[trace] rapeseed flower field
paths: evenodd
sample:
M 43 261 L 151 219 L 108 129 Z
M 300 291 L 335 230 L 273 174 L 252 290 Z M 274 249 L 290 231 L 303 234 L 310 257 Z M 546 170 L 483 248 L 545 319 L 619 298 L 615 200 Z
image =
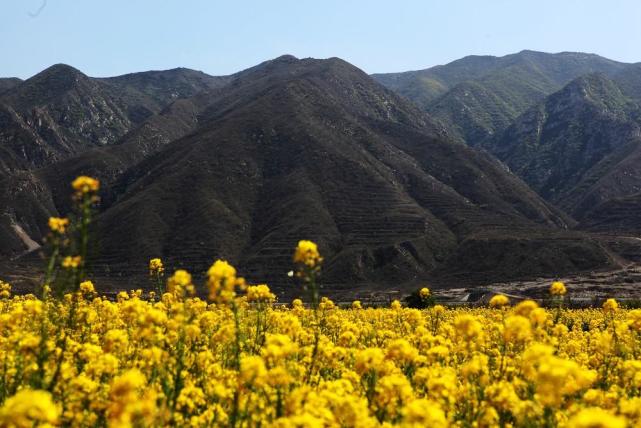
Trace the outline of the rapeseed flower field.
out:
M 562 307 L 571 288 L 558 281 L 550 285 L 552 306 L 544 309 L 532 300 L 511 303 L 507 296 L 495 295 L 487 307 L 450 309 L 433 303 L 433 294 L 426 286 L 417 293 L 428 304 L 426 309 L 409 309 L 396 300 L 389 308 L 367 308 L 358 301 L 342 309 L 318 292 L 323 259 L 313 241 L 301 241 L 293 251 L 293 273 L 300 285 L 303 299 L 275 307 L 275 297 L 266 284 L 248 285 L 232 265 L 223 260 L 214 261 L 206 276 L 207 299 L 194 296 L 197 287 L 188 271 L 166 272 L 161 259 L 151 259 L 149 266 L 152 291 L 120 292 L 114 301 L 98 295 L 86 275 L 87 238 L 99 183 L 87 176 L 73 181 L 77 211 L 74 219 L 50 219 L 50 256 L 42 288 L 29 295 L 11 295 L 11 285 L 0 281 L 0 427 L 102 426 L 117 427 L 175 426 L 214 427 L 496 427 L 641 427 L 641 310 L 625 310 L 612 298 L 600 308 L 573 310 Z

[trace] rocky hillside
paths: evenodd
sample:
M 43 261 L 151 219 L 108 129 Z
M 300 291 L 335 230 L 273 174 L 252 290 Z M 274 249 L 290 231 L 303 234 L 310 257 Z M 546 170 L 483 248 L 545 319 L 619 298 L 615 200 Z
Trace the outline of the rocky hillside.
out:
M 524 51 L 503 57 L 481 56 L 469 56 L 445 65 L 418 71 L 373 75 L 378 81 L 415 102 L 425 111 L 444 122 L 455 136 L 473 146 L 503 131 L 519 115 L 546 96 L 558 90 L 570 81 L 582 75 L 598 72 L 613 76 L 625 70 L 628 65 L 590 54 L 567 52 L 553 54 L 531 51 Z
M 407 100 L 390 91 L 357 68 L 339 59 L 317 60 L 283 56 L 226 78 L 212 80 L 203 91 L 175 100 L 157 112 L 138 116 L 129 107 L 118 110 L 127 123 L 116 140 L 101 143 L 94 138 L 81 139 L 83 128 L 64 129 L 65 121 L 58 124 L 59 135 L 78 135 L 74 151 L 39 165 L 17 157 L 24 167 L 0 181 L 0 195 L 11 210 L 0 230 L 4 235 L 1 251 L 7 256 L 19 254 L 43 238 L 47 215 L 69 213 L 68 182 L 79 173 L 98 176 L 103 184 L 101 212 L 97 224 L 97 246 L 92 253 L 97 275 L 143 275 L 148 258 L 162 256 L 170 268 L 182 266 L 201 274 L 214 257 L 228 257 L 251 280 L 266 280 L 281 290 L 287 289 L 292 249 L 299 238 L 317 240 L 326 258 L 324 281 L 334 292 L 412 287 L 422 281 L 474 283 L 536 275 L 550 275 L 612 266 L 610 251 L 585 233 L 568 231 L 574 221 L 549 204 L 490 155 L 457 142 L 444 127 Z M 139 76 L 129 85 L 136 98 L 119 89 L 120 100 L 136 99 L 151 112 L 162 97 L 144 93 L 163 86 L 155 79 L 143 84 Z M 110 79 L 88 80 L 78 76 L 84 92 L 115 84 Z M 13 106 L 21 105 L 15 94 L 20 85 L 10 91 Z M 52 97 L 49 105 L 62 105 L 60 98 Z M 83 97 L 68 96 L 72 104 Z
M 636 158 L 641 140 L 641 111 L 637 104 L 624 95 L 616 83 L 600 74 L 593 74 L 577 78 L 561 90 L 551 95 L 518 118 L 501 136 L 486 143 L 485 147 L 502 160 L 544 198 L 561 207 L 580 220 L 590 208 L 607 199 L 638 192 L 641 188 L 641 175 L 632 159 Z
M 0 78 L 0 95 L 3 93 L 16 86 L 20 83 L 22 82 L 22 80 L 18 78 Z
M 640 240 L 641 230 L 641 192 L 620 197 L 613 197 L 606 200 L 587 211 L 579 225 L 582 229 L 605 234 L 614 234 L 626 236 L 638 241 Z
M 213 257 L 229 257 L 253 280 L 267 280 L 276 287 L 286 285 L 292 247 L 300 237 L 318 241 L 327 257 L 325 282 L 334 288 L 387 286 L 392 281 L 400 286 L 452 275 L 468 280 L 536 274 L 548 271 L 571 271 L 609 265 L 609 255 L 598 243 L 583 235 L 566 231 L 570 220 L 543 201 L 490 156 L 452 141 L 442 128 L 408 102 L 379 85 L 361 71 L 339 59 L 307 60 L 283 57 L 246 72 L 226 86 L 208 96 L 204 106 L 197 99 L 189 102 L 200 106 L 195 129 L 125 171 L 115 182 L 99 222 L 101 247 L 96 249 L 98 269 L 125 271 L 145 264 L 147 259 L 160 254 L 175 266 L 181 263 L 195 272 L 202 272 Z
M 641 223 L 641 218 L 634 209 L 628 209 L 641 190 L 640 151 L 641 103 L 641 65 L 619 63 L 594 55 L 575 53 L 548 54 L 523 50 L 517 54 L 500 57 L 467 57 L 449 64 L 420 71 L 373 76 L 384 84 L 418 103 L 423 109 L 442 122 L 453 136 L 471 145 L 478 146 L 493 153 L 543 197 L 581 222 L 580 226 L 606 233 L 611 219 L 613 234 L 634 224 Z
M 70 66 L 57 64 L 25 81 L 17 79 L 4 79 L 0 80 L 0 106 L 0 212 L 0 253 L 16 255 L 34 247 L 41 239 L 46 229 L 42 219 L 57 209 L 54 200 L 62 199 L 72 174 L 82 171 L 100 170 L 106 178 L 114 178 L 134 162 L 142 158 L 158 145 L 186 132 L 177 121 L 193 121 L 189 108 L 179 109 L 182 99 L 222 85 L 228 80 L 185 69 L 137 73 L 106 79 L 91 78 Z M 146 144 L 134 150 L 109 151 L 116 145 L 121 145 L 147 132 Z M 183 118 L 164 122 L 166 115 L 172 115 L 180 110 Z M 164 138 L 160 136 L 155 125 L 167 131 L 168 136 Z M 66 179 L 64 186 L 58 182 Z M 68 205 L 57 208 L 68 209 Z
M 23 168 L 39 167 L 47 165 L 94 147 L 114 144 L 129 131 L 141 124 L 144 120 L 158 113 L 174 100 L 191 96 L 206 89 L 223 85 L 226 78 L 216 78 L 192 70 L 180 69 L 157 72 L 136 73 L 108 79 L 91 78 L 70 66 L 57 64 L 6 91 L 0 97 L 0 138 L 3 148 L 10 150 Z
M 619 86 L 626 95 L 638 102 L 641 102 L 641 62 L 636 64 L 633 64 L 625 68 L 614 76 L 614 78 Z

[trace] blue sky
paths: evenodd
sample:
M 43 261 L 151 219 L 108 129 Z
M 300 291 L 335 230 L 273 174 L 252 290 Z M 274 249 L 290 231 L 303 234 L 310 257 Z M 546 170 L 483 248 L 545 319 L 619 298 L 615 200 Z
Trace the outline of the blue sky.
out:
M 637 0 L 416 0 L 319 0 L 313 1 L 169 0 L 0 0 L 0 76 L 28 77 L 55 63 L 67 63 L 92 76 L 107 76 L 152 69 L 166 69 L 181 66 L 197 69 L 215 75 L 229 74 L 286 53 L 301 57 L 341 57 L 370 73 L 412 70 L 445 63 L 470 54 L 502 55 L 528 49 L 550 52 L 581 51 L 594 53 L 625 62 L 641 62 L 641 1 Z

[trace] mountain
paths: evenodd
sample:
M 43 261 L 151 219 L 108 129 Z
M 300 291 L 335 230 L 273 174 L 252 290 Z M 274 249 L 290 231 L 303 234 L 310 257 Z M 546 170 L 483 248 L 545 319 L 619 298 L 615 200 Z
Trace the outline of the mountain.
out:
M 16 86 L 22 82 L 22 80 L 18 78 L 0 78 L 0 95 L 3 93 Z
M 614 79 L 625 94 L 636 101 L 641 103 L 641 63 L 637 63 L 625 68 L 615 75 Z
M 149 257 L 162 256 L 170 266 L 184 266 L 197 273 L 203 272 L 214 257 L 230 258 L 251 281 L 266 281 L 283 291 L 288 285 L 286 273 L 291 267 L 291 252 L 299 238 L 318 241 L 326 257 L 324 281 L 334 294 L 355 290 L 400 287 L 436 277 L 481 280 L 603 267 L 611 263 L 608 252 L 587 236 L 566 230 L 572 221 L 550 206 L 490 156 L 450 140 L 443 128 L 408 102 L 378 84 L 360 70 L 341 60 L 299 60 L 287 55 L 246 72 L 214 94 L 200 114 L 196 129 L 128 169 L 112 187 L 115 193 L 99 218 L 100 240 L 96 261 L 99 272 L 134 272 L 136 265 L 143 269 Z
M 160 112 L 176 99 L 188 97 L 207 89 L 225 85 L 226 78 L 209 76 L 201 72 L 185 69 L 136 73 L 105 79 L 90 78 L 75 68 L 62 64 L 57 64 L 20 83 L 0 96 L 0 140 L 5 148 L 9 148 L 24 168 L 40 167 L 57 162 L 75 154 L 94 147 L 114 144 L 129 131 L 135 128 L 148 118 Z
M 563 210 L 579 221 L 577 228 L 608 235 L 635 234 L 641 221 L 637 208 L 641 187 L 641 64 L 624 64 L 590 54 L 572 53 L 548 54 L 530 51 L 523 51 L 517 54 L 500 57 L 467 57 L 444 66 L 413 72 L 374 75 L 380 82 L 414 101 L 434 118 L 440 120 L 454 137 L 471 145 L 480 147 L 494 154 L 549 202 Z M 635 260 L 639 258 L 638 250 L 627 248 L 623 257 L 633 254 Z M 607 238 L 608 245 L 621 246 L 616 238 Z
M 455 136 L 473 146 L 500 133 L 519 115 L 546 96 L 556 91 L 573 79 L 582 75 L 597 72 L 612 76 L 622 72 L 628 65 L 591 54 L 567 52 L 553 54 L 531 51 L 524 51 L 502 57 L 484 56 L 469 56 L 448 64 L 419 71 L 372 75 L 375 79 L 418 104 L 422 109 L 445 123 Z
M 13 87 L 0 95 L 0 214 L 0 253 L 15 255 L 34 247 L 33 242 L 39 242 L 46 231 L 46 225 L 42 219 L 60 209 L 64 212 L 68 209 L 67 187 L 69 182 L 79 171 L 98 172 L 108 183 L 163 142 L 167 142 L 187 132 L 190 126 L 180 122 L 193 122 L 194 114 L 189 106 L 182 108 L 184 98 L 225 84 L 226 78 L 209 76 L 197 71 L 182 69 L 137 73 L 105 79 L 90 78 L 75 68 L 59 63 L 23 82 L 11 79 Z M 140 135 L 146 135 L 145 144 L 136 147 Z M 124 149 L 109 150 L 116 145 L 122 145 Z
M 10 148 L 25 168 L 38 167 L 56 162 L 88 148 L 112 144 L 135 125 L 135 115 L 130 112 L 143 106 L 132 107 L 123 102 L 119 94 L 112 88 L 87 76 L 70 66 L 59 64 L 47 69 L 3 94 L 0 98 L 0 119 L 2 123 L 0 130 L 0 139 L 5 147 Z
M 631 238 L 637 241 L 640 239 L 637 235 L 641 234 L 641 192 L 624 196 L 611 198 L 604 201 L 597 205 L 586 214 L 579 225 L 582 229 L 602 233 L 609 234 L 630 235 Z
M 168 70 L 131 73 L 115 77 L 100 79 L 116 89 L 121 93 L 127 94 L 128 98 L 142 100 L 137 103 L 153 105 L 153 113 L 157 113 L 172 102 L 178 99 L 191 97 L 203 91 L 222 87 L 232 80 L 233 76 L 211 76 L 199 71 L 183 68 L 176 68 Z M 141 102 L 144 98 L 145 103 Z
M 593 207 L 610 198 L 620 197 L 641 191 L 641 168 L 637 167 L 641 145 L 641 110 L 637 104 L 624 95 L 617 84 L 601 74 L 591 74 L 576 79 L 523 114 L 498 138 L 488 141 L 484 146 L 506 164 L 544 198 L 562 208 L 579 220 Z
M 420 107 L 425 110 L 436 99 L 460 83 L 481 77 L 500 68 L 500 59 L 493 56 L 467 56 L 467 57 L 454 61 L 446 65 L 440 65 L 423 70 L 392 73 L 373 74 L 372 77 L 387 87 L 415 102 Z
M 143 275 L 148 258 L 162 256 L 170 269 L 183 266 L 200 275 L 216 256 L 230 259 L 250 281 L 266 281 L 280 290 L 292 289 L 285 274 L 291 267 L 291 252 L 299 238 L 318 241 L 326 258 L 323 281 L 331 295 L 412 287 L 425 280 L 439 284 L 472 283 L 537 275 L 549 275 L 612 266 L 613 258 L 601 243 L 582 232 L 571 231 L 574 221 L 545 201 L 489 154 L 458 143 L 441 123 L 341 59 L 315 60 L 284 56 L 228 77 L 208 81 L 201 90 L 198 78 L 177 98 L 159 110 L 158 101 L 174 99 L 152 73 L 108 79 L 78 78 L 71 91 L 57 89 L 58 95 L 41 96 L 54 106 L 82 99 L 75 88 L 106 98 L 118 95 L 120 115 L 129 121 L 114 140 L 102 145 L 88 137 L 73 153 L 36 165 L 21 158 L 0 177 L 0 201 L 6 208 L 0 219 L 0 252 L 15 257 L 45 236 L 47 215 L 69 213 L 69 181 L 80 173 L 100 177 L 102 203 L 96 226 L 98 247 L 92 252 L 96 275 L 112 277 Z M 18 96 L 18 89 L 30 80 L 9 91 L 12 108 L 33 102 Z M 58 133 L 83 135 L 62 121 Z M 144 105 L 152 113 L 136 116 L 133 105 Z M 34 130 L 27 127 L 18 129 L 27 135 Z

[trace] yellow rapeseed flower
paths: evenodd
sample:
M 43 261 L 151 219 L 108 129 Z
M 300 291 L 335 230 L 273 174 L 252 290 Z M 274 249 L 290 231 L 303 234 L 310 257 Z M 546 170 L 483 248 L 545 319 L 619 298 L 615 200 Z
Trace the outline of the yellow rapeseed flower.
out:
M 54 217 L 50 217 L 48 221 L 48 225 L 51 231 L 58 234 L 64 234 L 69 224 L 69 219 L 65 218 Z
M 371 372 L 381 372 L 385 370 L 385 352 L 381 349 L 376 347 L 374 348 L 367 348 L 357 352 L 354 366 L 357 373 L 361 375 Z
M 445 428 L 450 426 L 445 414 L 438 403 L 425 399 L 417 399 L 412 401 L 404 408 L 403 412 L 404 416 L 403 421 L 403 427 L 422 427 Z
M 63 268 L 70 269 L 75 269 L 79 267 L 83 259 L 79 256 L 67 256 L 63 259 L 61 264 Z
M 95 292 L 95 288 L 93 283 L 91 283 L 93 282 L 88 280 L 80 283 L 79 287 L 80 291 L 84 294 L 90 294 Z
M 149 271 L 150 275 L 154 275 L 161 274 L 164 272 L 164 266 L 162 260 L 159 258 L 151 258 L 149 262 Z
M 23 389 L 12 397 L 8 398 L 0 410 L 0 426 L 6 427 L 27 428 L 35 426 L 52 426 L 58 423 L 59 413 L 58 407 L 54 404 L 50 393 L 46 391 L 38 390 Z
M 259 356 L 246 356 L 241 359 L 240 364 L 239 374 L 241 382 L 245 385 L 253 387 L 259 387 L 263 386 L 267 375 L 267 370 L 263 358 Z
M 76 192 L 76 194 L 82 195 L 90 193 L 94 193 L 98 191 L 100 187 L 100 182 L 96 179 L 91 177 L 85 176 L 78 176 L 72 183 L 72 187 Z
M 509 299 L 507 296 L 500 294 L 496 294 L 491 298 L 489 302 L 489 306 L 493 308 L 498 308 L 506 306 L 509 304 Z
M 167 281 L 167 291 L 173 295 L 178 296 L 193 295 L 195 292 L 195 288 L 192 282 L 192 277 L 190 273 L 185 270 L 180 269 L 176 271 Z
M 304 265 L 310 268 L 315 268 L 322 263 L 323 259 L 320 255 L 317 246 L 314 242 L 307 240 L 300 240 L 296 248 L 293 258 L 294 263 Z
M 207 272 L 208 278 L 209 300 L 216 303 L 228 303 L 232 301 L 236 295 L 235 291 L 236 287 L 244 287 L 245 283 L 243 278 L 238 278 L 236 275 L 236 269 L 226 261 L 217 259 Z
M 556 281 L 551 284 L 550 289 L 549 291 L 551 295 L 556 296 L 562 296 L 566 294 L 567 292 L 566 287 L 564 283 L 560 281 Z
M 605 410 L 598 408 L 587 408 L 580 411 L 568 421 L 567 426 L 569 428 L 626 428 L 626 423 L 624 418 L 616 416 Z
M 483 330 L 482 325 L 476 317 L 472 315 L 465 314 L 463 315 L 459 315 L 454 321 L 454 327 L 457 333 L 465 339 L 469 341 L 473 341 L 483 334 Z
M 604 302 L 602 307 L 605 312 L 612 313 L 617 311 L 619 306 L 616 300 L 612 298 L 609 298 Z
M 531 324 L 527 318 L 519 315 L 514 315 L 506 318 L 504 327 L 503 336 L 506 342 L 510 342 L 519 343 L 524 342 L 530 338 L 532 333 Z
M 12 288 L 11 284 L 0 280 L 0 298 L 5 298 L 5 299 L 10 297 Z
M 270 290 L 268 286 L 264 284 L 253 286 L 247 286 L 247 302 L 270 303 L 275 301 L 276 297 Z
M 535 301 L 531 300 L 524 300 L 516 305 L 513 310 L 517 314 L 525 317 L 529 317 L 531 312 L 538 308 L 538 304 Z

